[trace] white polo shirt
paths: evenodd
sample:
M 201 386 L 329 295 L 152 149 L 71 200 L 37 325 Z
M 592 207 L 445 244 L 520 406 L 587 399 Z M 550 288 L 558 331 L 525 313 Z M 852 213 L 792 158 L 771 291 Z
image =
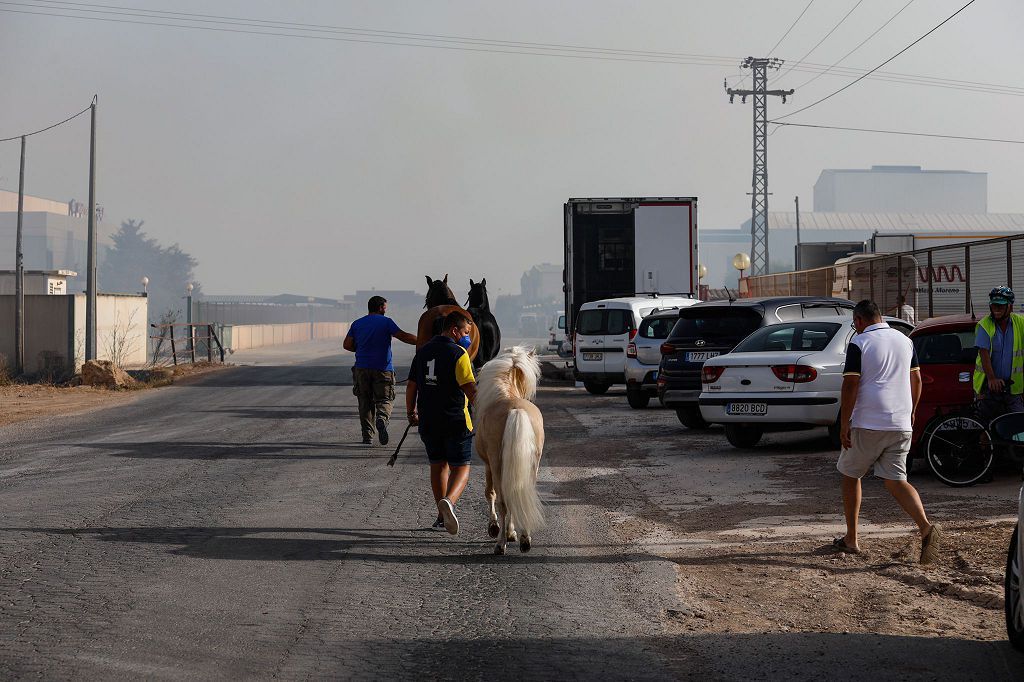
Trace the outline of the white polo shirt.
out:
M 866 327 L 865 331 L 854 336 L 848 347 L 843 376 L 860 376 L 857 398 L 851 420 L 851 427 L 881 431 L 912 431 L 913 402 L 910 384 L 910 373 L 919 370 L 915 349 L 909 338 L 883 322 Z

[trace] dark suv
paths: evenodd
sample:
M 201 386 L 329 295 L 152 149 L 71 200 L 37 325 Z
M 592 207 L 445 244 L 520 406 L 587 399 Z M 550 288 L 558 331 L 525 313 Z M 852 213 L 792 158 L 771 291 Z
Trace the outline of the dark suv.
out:
M 659 400 L 667 407 L 675 409 L 680 422 L 689 428 L 698 429 L 708 427 L 698 408 L 698 398 L 701 391 L 701 370 L 705 360 L 730 352 L 738 343 L 755 330 L 763 326 L 800 319 L 807 316 L 819 317 L 831 310 L 838 316 L 851 316 L 855 304 L 849 300 L 825 297 L 791 296 L 783 297 L 741 299 L 733 301 L 707 301 L 681 310 L 678 320 L 661 348 L 662 357 L 657 383 Z

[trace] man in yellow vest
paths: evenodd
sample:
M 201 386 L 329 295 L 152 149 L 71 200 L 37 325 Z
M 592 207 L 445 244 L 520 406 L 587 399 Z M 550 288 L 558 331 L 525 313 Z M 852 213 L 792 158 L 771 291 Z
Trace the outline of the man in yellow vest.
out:
M 1008 391 L 1011 397 L 1007 400 L 1006 407 L 1007 412 L 1024 412 L 1024 315 L 1013 313 L 1014 293 L 1010 288 L 1001 285 L 990 292 L 990 314 L 979 321 L 976 330 L 976 345 L 978 351 L 974 376 L 974 390 L 979 396 L 986 392 L 1000 394 L 1009 385 Z

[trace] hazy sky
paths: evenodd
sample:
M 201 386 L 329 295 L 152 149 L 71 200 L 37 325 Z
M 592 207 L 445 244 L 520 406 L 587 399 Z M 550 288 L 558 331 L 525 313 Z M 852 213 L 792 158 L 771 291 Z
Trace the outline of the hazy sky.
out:
M 197 273 L 207 293 L 292 293 L 336 296 L 366 287 L 422 289 L 424 274 L 449 274 L 457 291 L 468 289 L 468 278 L 487 277 L 492 292 L 518 292 L 520 272 L 536 262 L 561 262 L 563 201 L 578 196 L 695 195 L 701 227 L 734 228 L 750 216 L 751 104 L 727 103 L 722 78 L 742 73 L 738 67 L 640 63 L 264 36 L 0 12 L 0 82 L 5 83 L 0 138 L 39 128 L 86 106 L 99 93 L 99 197 L 109 221 L 145 218 L 147 231 L 164 243 L 178 242 L 201 261 Z M 807 4 L 806 0 L 572 2 L 206 0 L 202 2 L 105 0 L 119 6 L 468 38 L 733 57 L 767 53 Z M 789 128 L 769 138 L 771 208 L 786 210 L 797 193 L 811 206 L 811 188 L 822 168 L 899 164 L 989 172 L 989 211 L 1021 213 L 1022 146 Z M 866 80 L 791 120 L 800 122 L 1024 139 L 1024 97 Z M 980 0 L 887 67 L 886 71 L 1024 87 L 1024 6 L 1017 0 Z M 88 122 L 86 117 L 29 142 L 28 191 L 34 195 L 85 200 Z M 962 6 L 967 0 L 918 0 L 841 66 L 872 68 Z M 830 65 L 887 20 L 907 0 L 865 0 L 806 61 Z M 816 0 L 774 55 L 798 61 L 858 0 Z M 852 80 L 828 74 L 801 89 L 786 105 L 770 101 L 773 116 L 797 109 Z M 0 143 L 0 186 L 16 189 L 18 145 Z M 39 9 L 37 0 L 0 3 L 0 10 L 70 12 Z M 793 71 L 776 86 L 796 87 L 814 75 Z

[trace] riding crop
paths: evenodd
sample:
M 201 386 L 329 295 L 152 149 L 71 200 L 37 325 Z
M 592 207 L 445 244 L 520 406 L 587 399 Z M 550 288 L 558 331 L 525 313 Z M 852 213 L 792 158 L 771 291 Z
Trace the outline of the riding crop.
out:
M 410 423 L 406 428 L 401 438 L 395 451 L 388 461 L 387 466 L 393 467 L 397 459 L 400 450 L 408 434 L 412 424 Z

